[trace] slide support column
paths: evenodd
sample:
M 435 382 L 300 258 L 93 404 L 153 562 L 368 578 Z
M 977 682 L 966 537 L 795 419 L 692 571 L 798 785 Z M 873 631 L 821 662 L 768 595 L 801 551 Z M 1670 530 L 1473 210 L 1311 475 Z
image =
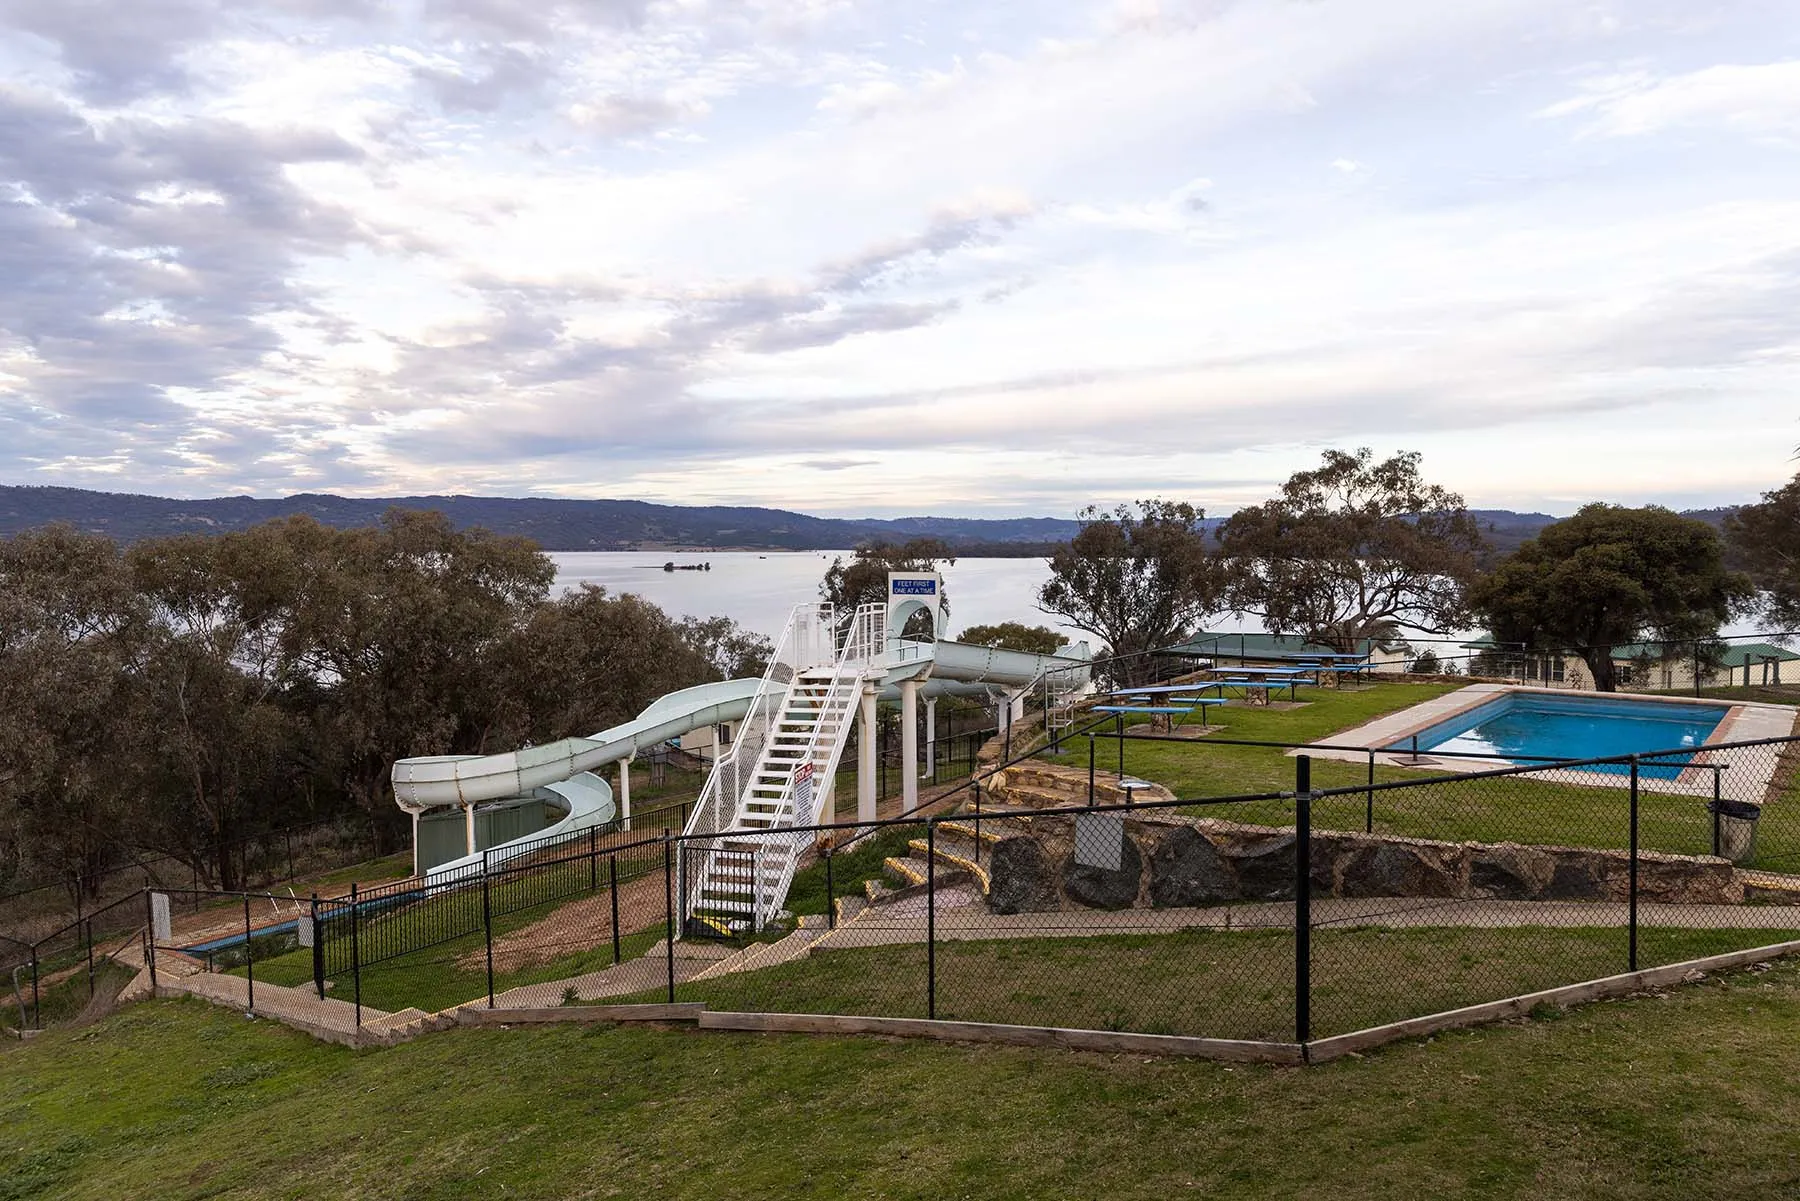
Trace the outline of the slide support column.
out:
M 864 683 L 860 699 L 858 742 L 858 821 L 870 822 L 876 820 L 877 808 L 877 752 L 876 691 L 873 683 Z
M 925 710 L 926 714 L 925 747 L 925 775 L 932 783 L 936 784 L 936 757 L 935 753 L 936 731 L 936 718 L 935 714 L 937 699 L 935 695 L 926 698 Z
M 627 832 L 631 831 L 631 766 L 634 756 L 629 756 L 619 761 L 619 812 L 622 824 L 622 830 Z
M 901 772 L 902 796 L 902 813 L 910 814 L 918 808 L 918 765 L 919 757 L 918 734 L 918 684 L 916 680 L 908 679 L 901 682 L 902 767 Z

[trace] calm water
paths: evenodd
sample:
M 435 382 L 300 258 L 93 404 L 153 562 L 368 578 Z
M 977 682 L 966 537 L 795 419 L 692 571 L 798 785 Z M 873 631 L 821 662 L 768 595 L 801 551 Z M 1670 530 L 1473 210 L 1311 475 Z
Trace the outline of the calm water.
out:
M 819 585 L 834 556 L 832 552 L 572 552 L 551 554 L 557 566 L 556 589 L 567 589 L 591 582 L 615 593 L 634 592 L 676 616 L 729 616 L 748 628 L 774 637 L 779 634 L 793 606 L 819 599 Z M 1033 624 L 1057 624 L 1034 608 L 1034 595 L 1048 575 L 1043 559 L 967 559 L 945 569 L 946 593 L 950 604 L 952 633 L 970 626 L 1013 620 Z M 683 564 L 710 563 L 710 572 L 661 571 L 665 562 Z
M 1701 745 L 1724 717 L 1724 707 L 1651 702 L 1578 694 L 1559 696 L 1512 694 L 1419 735 L 1419 748 L 1456 752 L 1564 758 L 1596 758 Z M 1641 775 L 1673 779 L 1687 760 L 1681 757 L 1641 765 Z M 1591 770 L 1628 775 L 1628 765 L 1599 765 Z
M 558 591 L 591 582 L 614 592 L 635 592 L 675 616 L 729 616 L 750 629 L 777 637 L 794 605 L 818 599 L 818 586 L 835 553 L 849 557 L 852 552 L 552 552 Z M 963 559 L 945 570 L 946 591 L 950 601 L 952 635 L 969 626 L 1011 621 L 1054 626 L 1084 638 L 1036 609 L 1034 597 L 1049 573 L 1044 559 Z M 1259 630 L 1261 622 L 1226 615 L 1207 624 L 1214 631 Z M 711 563 L 711 572 L 662 572 L 664 562 L 682 564 Z M 1427 639 L 1421 646 L 1436 642 L 1440 653 L 1463 655 L 1453 639 Z M 1734 634 L 1752 627 L 1732 625 L 1724 633 Z

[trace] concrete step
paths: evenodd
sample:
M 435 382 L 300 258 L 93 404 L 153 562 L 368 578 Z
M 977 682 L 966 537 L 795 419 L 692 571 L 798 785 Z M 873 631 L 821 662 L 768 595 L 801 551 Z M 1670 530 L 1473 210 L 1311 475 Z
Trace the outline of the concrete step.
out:
M 883 869 L 903 887 L 925 884 L 930 876 L 930 867 L 928 861 L 922 856 L 908 856 L 904 857 L 889 857 L 883 860 Z
M 910 840 L 909 845 L 916 857 L 922 859 L 934 850 L 940 873 L 946 868 L 968 872 L 976 879 L 984 896 L 989 892 L 990 878 L 985 864 L 975 862 L 973 851 L 974 841 L 959 842 L 944 838 L 940 829 L 935 848 L 931 847 L 925 838 Z

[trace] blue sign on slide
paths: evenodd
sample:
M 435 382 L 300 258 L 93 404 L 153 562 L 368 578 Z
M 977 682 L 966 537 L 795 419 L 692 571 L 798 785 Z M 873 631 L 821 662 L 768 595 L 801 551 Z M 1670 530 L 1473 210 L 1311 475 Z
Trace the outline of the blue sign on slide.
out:
M 892 595 L 935 595 L 937 590 L 937 581 L 933 579 L 897 579 L 892 582 Z

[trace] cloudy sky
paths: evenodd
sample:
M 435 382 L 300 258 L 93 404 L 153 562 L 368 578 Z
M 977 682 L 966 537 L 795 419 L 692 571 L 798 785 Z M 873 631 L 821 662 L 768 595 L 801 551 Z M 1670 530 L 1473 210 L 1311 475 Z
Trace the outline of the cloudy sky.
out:
M 182 495 L 455 491 L 770 504 L 822 513 L 1052 514 L 1158 492 L 1219 512 L 1256 500 L 1327 445 L 1421 449 L 1428 473 L 1480 504 L 1563 512 L 1592 497 L 1689 505 L 1744 500 L 1790 476 L 1800 420 L 1800 6 L 1789 0 L 998 0 L 0 0 L 0 479 Z

